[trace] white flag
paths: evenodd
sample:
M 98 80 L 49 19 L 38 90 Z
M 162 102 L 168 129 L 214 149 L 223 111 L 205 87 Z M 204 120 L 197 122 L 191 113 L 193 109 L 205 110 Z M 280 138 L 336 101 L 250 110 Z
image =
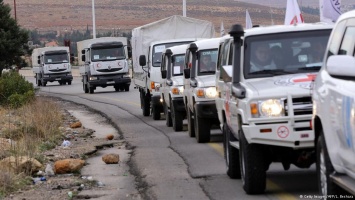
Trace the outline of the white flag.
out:
M 304 23 L 304 21 L 298 5 L 297 0 L 287 0 L 287 4 L 285 18 L 285 25 L 295 24 L 296 23 Z
M 220 32 L 220 36 L 224 36 L 225 35 L 225 31 L 223 22 L 221 22 Z
M 249 29 L 253 27 L 251 18 L 249 14 L 248 10 L 246 10 L 246 29 Z
M 336 21 L 341 14 L 341 0 L 321 0 L 323 3 L 321 8 L 321 12 L 319 12 L 323 14 L 324 15 L 320 17 L 322 17 L 327 18 L 334 22 Z

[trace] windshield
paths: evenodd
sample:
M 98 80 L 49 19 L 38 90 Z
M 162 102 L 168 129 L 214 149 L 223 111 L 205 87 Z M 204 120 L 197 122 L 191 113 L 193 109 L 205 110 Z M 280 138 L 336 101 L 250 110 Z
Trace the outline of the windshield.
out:
M 184 64 L 185 58 L 185 54 L 180 54 L 182 55 L 174 55 L 172 58 L 173 62 L 172 63 L 172 75 L 175 76 L 179 76 L 183 75 Z
M 198 52 L 198 64 L 199 62 L 198 71 L 198 75 L 206 75 L 215 74 L 216 68 L 217 59 L 218 55 L 218 49 L 210 49 L 208 50 L 203 50 Z
M 69 62 L 68 55 L 67 53 L 61 53 L 59 54 L 45 54 L 44 56 L 44 60 L 45 64 L 54 64 L 63 63 L 67 63 Z
M 112 47 L 110 48 L 97 48 L 91 49 L 91 60 L 94 61 L 107 61 L 114 60 L 125 59 L 125 55 L 124 48 Z
M 258 36 L 248 37 L 245 42 L 244 73 L 245 78 L 268 77 L 285 74 L 291 74 L 309 72 L 318 72 L 322 64 L 325 50 L 331 30 L 322 30 L 318 31 L 308 31 L 288 33 L 281 33 Z
M 152 59 L 153 67 L 160 67 L 161 61 L 162 52 L 167 48 L 171 48 L 170 47 L 179 45 L 188 44 L 194 41 L 186 41 L 184 42 L 180 42 L 170 43 L 160 44 L 153 46 L 153 50 L 152 55 L 153 55 Z

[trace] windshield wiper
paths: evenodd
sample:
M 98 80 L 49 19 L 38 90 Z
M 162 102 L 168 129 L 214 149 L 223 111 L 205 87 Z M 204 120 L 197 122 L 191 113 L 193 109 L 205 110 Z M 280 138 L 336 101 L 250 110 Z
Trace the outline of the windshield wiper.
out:
M 200 73 L 213 73 L 214 75 L 215 71 L 200 71 Z
M 309 71 L 320 70 L 321 68 L 321 66 L 312 66 L 310 67 L 306 67 L 298 68 L 298 70 L 307 70 L 305 71 L 311 70 Z
M 293 72 L 286 71 L 282 70 L 271 70 L 267 69 L 269 70 L 264 70 L 252 72 L 249 73 L 249 75 L 265 74 L 274 75 L 281 75 L 288 74 L 292 74 Z

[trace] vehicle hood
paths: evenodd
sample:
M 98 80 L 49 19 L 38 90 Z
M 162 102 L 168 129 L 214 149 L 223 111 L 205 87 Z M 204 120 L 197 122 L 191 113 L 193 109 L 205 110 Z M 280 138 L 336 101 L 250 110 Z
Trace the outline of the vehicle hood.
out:
M 170 79 L 174 82 L 174 85 L 178 86 L 182 86 L 184 84 L 183 80 L 183 76 L 175 76 Z
M 248 80 L 246 81 L 246 85 L 252 92 L 261 97 L 280 96 L 284 96 L 288 94 L 295 95 L 311 95 L 310 91 L 312 83 L 316 77 L 317 73 L 307 73 L 303 74 L 296 74 L 279 76 L 267 78 Z
M 203 76 L 199 76 L 194 78 L 198 81 L 198 87 L 211 87 L 216 86 L 216 84 L 215 75 L 207 75 Z

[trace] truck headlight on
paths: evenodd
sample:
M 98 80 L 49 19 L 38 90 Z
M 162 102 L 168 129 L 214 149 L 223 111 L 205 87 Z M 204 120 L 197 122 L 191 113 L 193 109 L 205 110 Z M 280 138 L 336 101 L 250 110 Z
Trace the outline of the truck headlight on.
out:
M 91 76 L 90 76 L 89 80 L 97 80 L 97 77 Z
M 207 88 L 198 88 L 196 89 L 196 93 L 197 97 L 202 98 L 216 98 L 217 96 L 217 94 L 216 87 L 211 87 Z
M 172 87 L 171 91 L 173 95 L 174 94 L 175 95 L 180 95 L 178 94 L 182 95 L 184 90 L 183 86 L 178 86 L 180 87 Z
M 264 101 L 252 102 L 250 105 L 250 106 L 252 117 L 276 117 L 285 116 L 284 108 L 284 104 L 282 100 L 280 99 L 269 99 Z

